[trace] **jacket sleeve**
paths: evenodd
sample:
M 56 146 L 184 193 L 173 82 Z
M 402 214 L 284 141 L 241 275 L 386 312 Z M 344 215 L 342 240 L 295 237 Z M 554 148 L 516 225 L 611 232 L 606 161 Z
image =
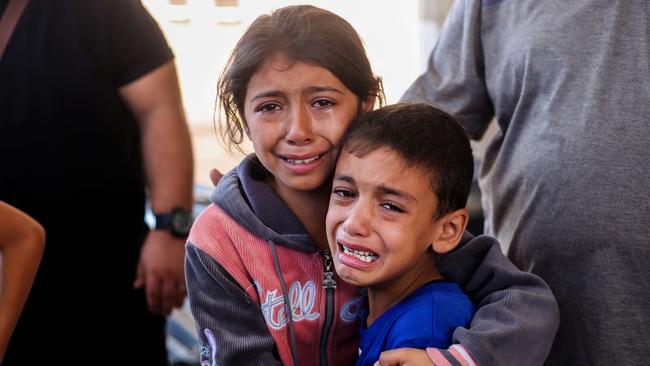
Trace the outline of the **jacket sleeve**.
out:
M 460 359 L 469 354 L 470 360 L 480 365 L 542 365 L 547 356 L 559 325 L 559 307 L 550 289 L 544 281 L 536 275 L 518 270 L 502 253 L 499 243 L 493 238 L 486 236 L 471 237 L 467 232 L 460 246 L 450 253 L 438 256 L 437 261 L 438 267 L 445 278 L 458 283 L 477 306 L 477 310 L 473 318 L 469 329 L 457 328 L 453 334 L 453 343 L 461 343 L 444 351 L 428 349 L 430 356 L 441 356 L 447 359 Z
M 186 278 L 190 307 L 195 320 L 201 344 L 201 361 L 211 365 L 281 365 L 275 356 L 275 343 L 267 328 L 263 315 L 258 304 L 252 300 L 233 278 L 226 272 L 220 264 L 207 254 L 190 243 L 186 247 Z

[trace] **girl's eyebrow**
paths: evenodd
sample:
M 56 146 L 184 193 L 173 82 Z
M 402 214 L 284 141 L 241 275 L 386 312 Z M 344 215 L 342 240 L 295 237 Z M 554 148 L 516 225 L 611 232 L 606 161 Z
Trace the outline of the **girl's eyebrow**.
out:
M 274 97 L 285 97 L 286 95 L 285 93 L 279 90 L 271 90 L 267 91 L 264 91 L 257 94 L 249 100 L 252 102 L 256 100 L 261 98 Z M 307 93 L 322 92 L 332 92 L 340 94 L 343 94 L 343 91 L 331 86 L 310 86 L 306 88 Z
M 305 89 L 309 92 L 333 92 L 341 94 L 343 94 L 343 91 L 331 86 L 311 86 Z
M 249 100 L 251 101 L 251 102 L 256 100 L 257 99 L 269 97 L 284 97 L 285 95 L 286 94 L 278 90 L 271 90 L 269 91 L 265 91 L 257 94 Z

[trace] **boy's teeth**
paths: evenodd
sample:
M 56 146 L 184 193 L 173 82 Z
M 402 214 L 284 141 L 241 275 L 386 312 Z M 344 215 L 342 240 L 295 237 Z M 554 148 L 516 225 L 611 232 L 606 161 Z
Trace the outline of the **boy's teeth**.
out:
M 286 159 L 289 163 L 296 164 L 305 164 L 310 163 L 319 159 L 320 157 L 320 155 L 310 158 L 306 159 Z
M 341 245 L 345 254 L 351 255 L 367 263 L 369 263 L 377 259 L 377 255 L 371 252 L 357 250 L 348 248 L 348 247 Z

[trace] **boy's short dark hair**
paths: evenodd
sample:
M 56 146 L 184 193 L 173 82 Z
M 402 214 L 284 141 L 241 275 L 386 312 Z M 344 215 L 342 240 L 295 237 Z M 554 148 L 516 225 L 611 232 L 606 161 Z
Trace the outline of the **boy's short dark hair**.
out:
M 432 189 L 438 200 L 437 218 L 449 212 L 465 207 L 473 176 L 473 158 L 469 140 L 463 127 L 449 114 L 437 108 L 427 104 L 400 103 L 384 107 L 360 116 L 351 125 L 341 143 L 342 149 L 360 157 L 380 148 L 387 147 L 393 150 L 403 157 L 407 165 L 423 169 L 429 176 Z

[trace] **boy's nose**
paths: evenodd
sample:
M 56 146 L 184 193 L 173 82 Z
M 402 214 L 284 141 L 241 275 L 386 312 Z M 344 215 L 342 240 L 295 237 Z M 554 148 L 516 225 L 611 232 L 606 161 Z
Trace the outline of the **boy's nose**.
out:
M 346 219 L 343 224 L 343 228 L 346 233 L 351 236 L 360 236 L 364 237 L 369 235 L 370 231 L 369 220 L 369 208 L 361 202 L 357 202 L 357 204 L 349 210 L 349 215 Z
M 291 144 L 300 145 L 308 144 L 313 140 L 312 121 L 311 115 L 309 113 L 304 107 L 297 107 L 291 112 L 290 119 L 288 122 L 288 128 L 286 136 L 286 140 Z

